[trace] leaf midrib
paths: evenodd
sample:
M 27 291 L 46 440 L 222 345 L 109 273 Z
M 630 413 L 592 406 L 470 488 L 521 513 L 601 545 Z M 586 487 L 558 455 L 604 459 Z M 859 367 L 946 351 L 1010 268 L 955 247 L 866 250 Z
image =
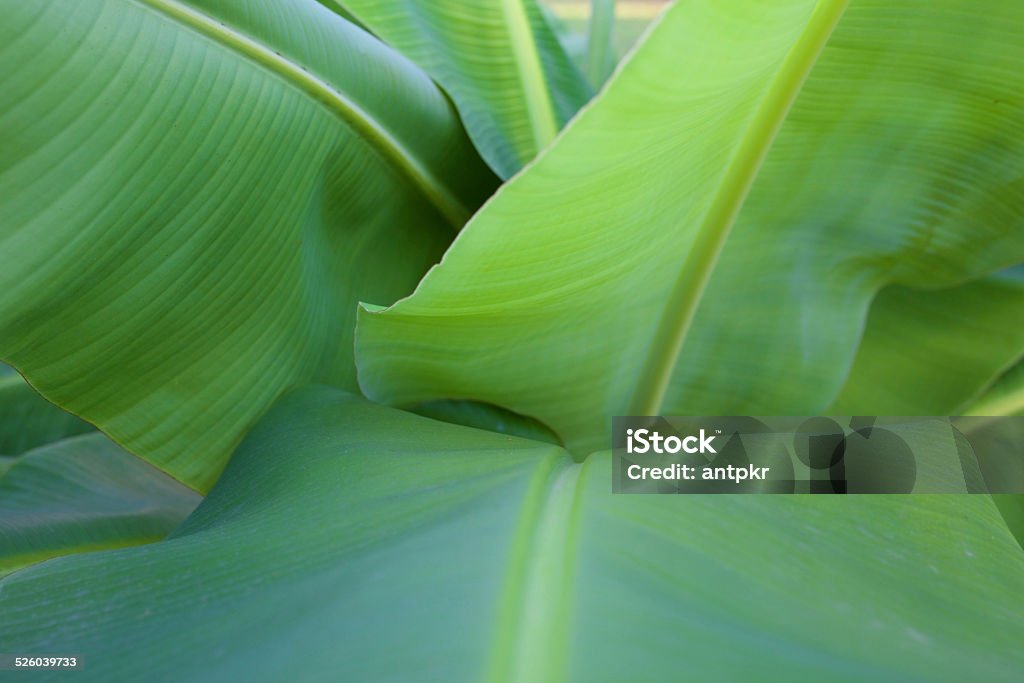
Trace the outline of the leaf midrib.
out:
M 764 94 L 734 151 L 713 198 L 696 233 L 696 237 L 672 288 L 644 362 L 627 410 L 631 415 L 656 415 L 660 413 L 666 393 L 698 306 L 732 227 L 771 147 L 802 87 L 846 9 L 849 0 L 819 0 L 799 38 L 789 50 Z
M 320 105 L 338 117 L 351 129 L 381 153 L 382 157 L 396 168 L 438 211 L 456 231 L 472 216 L 472 210 L 455 197 L 415 155 L 360 105 L 302 66 L 240 31 L 177 0 L 135 0 L 139 3 L 223 46 L 282 79 L 287 83 L 303 92 Z
M 558 449 L 536 471 L 526 496 L 512 549 L 498 616 L 498 628 L 486 680 L 495 683 L 510 681 L 526 683 L 539 680 L 562 680 L 566 673 L 573 582 L 575 578 L 582 496 L 586 474 L 593 461 L 590 457 L 582 463 L 569 462 L 568 452 Z
M 522 0 L 501 0 L 501 7 L 510 35 L 514 59 L 522 88 L 535 148 L 534 152 L 539 152 L 554 140 L 558 131 L 558 124 L 555 116 L 550 93 L 533 34 Z

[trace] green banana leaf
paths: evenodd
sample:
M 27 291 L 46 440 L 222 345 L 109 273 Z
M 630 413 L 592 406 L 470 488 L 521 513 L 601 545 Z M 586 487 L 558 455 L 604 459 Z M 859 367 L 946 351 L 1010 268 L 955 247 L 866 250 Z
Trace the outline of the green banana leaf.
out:
M 578 21 L 573 22 L 554 11 L 550 5 L 541 1 L 538 6 L 546 21 L 556 36 L 565 53 L 581 72 L 586 73 L 588 61 L 587 48 L 588 37 L 585 24 Z
M 367 402 L 334 389 L 308 388 L 289 395 L 249 434 L 210 495 L 178 531 L 162 543 L 53 559 L 0 579 L 0 643 L 10 652 L 77 652 L 83 657 L 82 680 L 223 681 L 337 680 L 550 681 L 778 680 L 883 681 L 1017 681 L 1024 659 L 1018 637 L 1024 627 L 1024 557 L 986 496 L 844 497 L 612 496 L 608 458 L 600 454 L 578 465 L 559 447 L 434 421 Z M 63 680 L 67 672 L 38 672 L 39 680 Z
M 1015 272 L 1005 272 L 947 290 L 925 291 L 896 286 L 883 290 L 872 304 L 864 335 L 845 385 L 828 414 L 849 414 L 870 409 L 873 415 L 959 415 L 1010 366 L 1016 363 L 1024 353 L 1024 277 Z M 987 399 L 996 402 L 998 395 L 994 394 Z
M 373 33 L 411 58 L 436 80 L 452 97 L 472 138 L 486 161 L 503 179 L 512 176 L 552 142 L 559 130 L 593 94 L 586 80 L 565 51 L 535 0 L 336 0 Z
M 473 429 L 386 408 L 332 387 L 288 390 L 315 379 L 353 389 L 349 303 L 358 298 L 384 304 L 408 290 L 460 221 L 414 191 L 365 138 L 282 74 L 297 64 L 373 109 L 412 148 L 438 151 L 423 164 L 455 188 L 493 182 L 481 163 L 443 157 L 444 146 L 473 158 L 452 110 L 421 73 L 314 3 L 83 2 L 74 6 L 1 2 L 0 63 L 20 66 L 0 79 L 16 95 L 0 111 L 0 306 L 0 351 L 39 385 L 149 458 L 203 489 L 254 421 L 213 491 L 167 541 L 50 558 L 0 578 L 0 652 L 82 653 L 82 680 L 664 681 L 668 680 L 1017 681 L 1024 666 L 1024 554 L 987 496 L 827 497 L 611 495 L 606 417 L 627 408 L 817 412 L 872 369 L 873 335 L 910 329 L 951 298 L 968 306 L 993 282 L 964 283 L 1021 259 L 1019 47 L 1024 12 L 1008 2 L 852 2 L 697 0 L 676 6 L 603 95 L 544 156 L 485 208 L 411 300 L 360 323 L 360 380 L 379 395 Z M 994 341 L 1000 304 L 982 302 L 980 320 L 990 339 L 964 326 L 949 333 L 977 345 L 967 368 L 936 388 L 943 400 L 967 400 L 998 373 L 1017 338 Z M 111 514 L 111 493 L 83 490 L 66 516 L 46 553 L 72 552 L 93 529 L 87 510 Z M 23 501 L 29 523 L 67 490 L 78 459 L 55 458 Z M 450 136 L 447 144 L 399 123 L 417 92 Z M 217 111 L 144 137 L 161 112 L 196 105 L 196 91 Z M 376 91 L 366 71 L 394 67 L 407 88 L 399 95 Z M 549 423 L 576 452 L 495 431 L 549 436 L 542 425 L 509 409 Z M 913 320 L 885 322 L 888 296 L 913 297 Z M 36 450 L 11 467 L 0 488 L 31 473 Z M 177 167 L 160 142 L 203 163 L 203 169 Z M 147 82 L 167 97 L 153 106 L 128 84 Z M 75 49 L 103 57 L 70 76 Z M 89 98 L 109 70 L 113 104 Z M 44 89 L 27 97 L 43 72 L 65 92 Z M 40 680 L 66 680 L 66 672 L 40 671 Z M 230 156 L 214 143 L 238 138 Z M 945 334 L 935 348 L 956 351 Z
M 352 331 L 357 299 L 390 301 L 408 293 L 497 181 L 475 152 L 446 96 L 411 62 L 312 0 L 148 0 L 0 1 L 0 92 L 0 358 L 20 369 L 46 398 L 95 424 L 119 443 L 199 491 L 208 490 L 241 437 L 282 392 L 314 380 L 353 388 Z
M 101 434 L 94 433 L 61 440 L 29 452 L 20 457 L 0 479 L 0 576 L 51 557 L 147 543 L 162 539 L 184 520 L 200 501 L 200 496 L 117 446 Z
M 57 407 L 42 397 L 29 386 L 20 375 L 14 372 L 10 374 L 3 372 L 6 366 L 0 366 L 0 455 L 15 456 L 48 443 L 94 430 L 91 425 Z
M 578 458 L 606 445 L 608 417 L 619 414 L 821 414 L 837 397 L 854 360 L 871 301 L 888 284 L 925 288 L 951 287 L 1024 260 L 1024 186 L 1018 164 L 1024 153 L 1024 44 L 1019 40 L 1024 4 L 989 1 L 981 11 L 975 0 L 784 0 L 703 0 L 673 5 L 596 100 L 571 123 L 551 149 L 489 201 L 410 297 L 383 311 L 369 306 L 360 313 L 356 347 L 360 385 L 372 399 L 402 405 L 437 399 L 477 399 L 538 419 L 553 429 Z

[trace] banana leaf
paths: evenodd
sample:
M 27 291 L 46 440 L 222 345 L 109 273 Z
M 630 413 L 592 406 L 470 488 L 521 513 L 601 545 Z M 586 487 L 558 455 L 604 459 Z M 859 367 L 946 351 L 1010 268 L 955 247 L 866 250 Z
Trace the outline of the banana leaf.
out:
M 550 144 L 560 129 L 592 95 L 591 87 L 565 50 L 536 0 L 334 0 L 357 18 L 367 28 L 416 62 L 451 95 L 471 136 L 485 160 L 502 178 L 509 178 Z
M 1024 153 L 1024 46 L 1018 38 L 1024 6 L 1011 2 L 988 2 L 982 12 L 973 0 L 805 1 L 728 0 L 674 4 L 596 100 L 574 120 L 546 154 L 508 184 L 478 213 L 413 295 L 384 310 L 368 306 L 361 312 L 356 344 L 360 384 L 369 397 L 400 406 L 437 399 L 475 399 L 543 421 L 580 458 L 605 445 L 611 415 L 822 414 L 839 395 L 856 355 L 872 300 L 889 284 L 926 290 L 953 287 L 1024 260 L 1024 186 L 1018 164 Z M 871 413 L 873 405 L 854 405 L 854 413 Z
M 163 539 L 189 515 L 200 501 L 200 496 L 151 466 L 121 449 L 101 434 L 93 433 L 60 440 L 27 453 L 18 458 L 0 478 L 0 576 L 53 557 L 154 542 Z
M 1017 681 L 1024 659 L 1018 640 L 1024 626 L 1024 557 L 987 496 L 613 496 L 605 454 L 578 465 L 558 446 L 439 422 L 373 404 L 335 389 L 308 388 L 289 395 L 249 434 L 213 491 L 170 539 L 157 544 L 56 558 L 0 579 L 0 643 L 11 652 L 82 652 L 82 680 L 224 681 L 335 680 L 554 681 L 775 680 L 886 681 Z M 67 672 L 39 672 L 39 680 L 61 680 Z
M 145 0 L 85 0 L 73 3 L 0 1 L 0 91 L 0 310 L 0 358 L 18 368 L 47 399 L 95 424 L 117 442 L 199 491 L 208 490 L 239 440 L 280 394 L 313 380 L 355 388 L 351 338 L 356 300 L 393 300 L 409 292 L 497 181 L 474 151 L 450 102 L 422 71 L 393 50 L 312 0 Z

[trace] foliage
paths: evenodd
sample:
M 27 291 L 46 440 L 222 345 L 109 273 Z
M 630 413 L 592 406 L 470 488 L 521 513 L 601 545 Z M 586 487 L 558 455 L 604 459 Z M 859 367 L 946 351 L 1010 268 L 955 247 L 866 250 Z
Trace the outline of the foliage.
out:
M 0 356 L 24 375 L 0 375 L 0 575 L 0 652 L 81 652 L 87 680 L 372 680 L 607 681 L 676 679 L 1016 681 L 1024 665 L 1024 550 L 1020 499 L 982 496 L 612 496 L 607 431 L 613 414 L 1020 413 L 1024 256 L 1024 44 L 1024 5 L 1008 0 L 692 0 L 672 5 L 596 97 L 535 1 L 89 0 L 0 3 Z M 607 3 L 597 1 L 589 78 L 605 78 Z

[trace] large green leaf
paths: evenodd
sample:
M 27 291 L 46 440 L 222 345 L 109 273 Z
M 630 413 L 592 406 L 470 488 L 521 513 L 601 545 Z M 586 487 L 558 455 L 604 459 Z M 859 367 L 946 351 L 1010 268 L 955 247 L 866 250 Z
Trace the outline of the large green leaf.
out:
M 126 447 L 199 490 L 208 489 L 242 435 L 282 391 L 311 380 L 354 387 L 351 343 L 356 299 L 391 301 L 409 291 L 496 181 L 474 151 L 447 99 L 418 67 L 312 0 L 144 0 L 83 0 L 75 3 L 0 1 L 0 272 L 0 357 L 19 368 L 48 399 L 90 420 Z
M 0 480 L 0 575 L 54 556 L 134 545 L 160 540 L 173 530 L 199 503 L 201 497 L 158 470 L 119 448 L 103 435 L 97 433 L 62 440 L 22 455 Z
M 17 374 L 0 374 L 0 455 L 12 456 L 63 438 L 94 430 L 92 426 L 57 407 L 39 395 Z
M 818 414 L 838 395 L 855 355 L 871 300 L 888 283 L 921 288 L 948 287 L 1024 260 L 1024 190 L 1019 161 L 1024 155 L 1024 42 L 1024 5 L 1018 2 L 951 0 L 825 0 L 694 0 L 674 5 L 598 98 L 572 123 L 547 154 L 507 185 L 478 214 L 412 296 L 385 311 L 361 312 L 356 344 L 361 386 L 373 398 L 397 404 L 442 398 L 468 398 L 492 403 L 544 421 L 579 455 L 606 446 L 608 417 L 618 414 Z
M 508 178 L 543 150 L 592 93 L 583 76 L 567 55 L 535 0 L 335 0 L 358 18 L 370 30 L 417 62 L 451 95 L 478 149 L 495 171 Z
M 580 680 L 636 681 L 693 680 L 951 681 L 969 679 L 1009 682 L 1019 676 L 1024 657 L 1016 644 L 1024 630 L 1020 603 L 1024 557 L 987 496 L 671 496 L 627 496 L 607 494 L 611 471 L 604 459 L 589 474 L 580 518 L 574 617 L 581 630 L 573 640 Z
M 1024 559 L 987 496 L 888 497 L 654 496 L 611 495 L 608 459 L 599 455 L 577 465 L 555 446 L 427 420 L 321 387 L 291 394 L 249 434 L 211 494 L 170 540 L 147 546 L 55 559 L 0 580 L 0 645 L 9 652 L 75 652 L 83 658 L 82 680 L 301 681 L 662 681 L 666 680 L 1015 681 L 1024 662 L 1018 636 L 1024 628 Z M 64 672 L 39 672 L 41 680 L 60 680 Z
M 925 291 L 896 286 L 883 290 L 873 302 L 862 341 L 843 390 L 828 412 L 832 414 L 852 414 L 868 412 L 880 415 L 957 415 L 1009 366 L 1015 363 L 1024 352 L 1024 277 L 1019 273 L 1007 272 L 946 290 Z

